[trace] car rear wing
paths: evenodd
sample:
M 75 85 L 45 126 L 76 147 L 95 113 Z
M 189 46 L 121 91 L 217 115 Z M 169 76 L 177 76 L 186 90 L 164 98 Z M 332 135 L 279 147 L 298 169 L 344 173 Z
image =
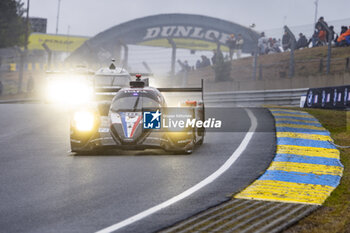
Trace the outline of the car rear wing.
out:
M 201 97 L 203 101 L 204 97 L 204 82 L 202 78 L 201 80 L 201 86 L 199 87 L 184 87 L 166 88 L 157 88 L 158 91 L 163 92 L 201 92 Z M 95 90 L 96 93 L 111 93 L 108 95 L 114 95 L 122 88 L 118 87 L 110 87 L 106 86 L 108 87 L 96 87 Z
M 152 77 L 153 75 L 153 73 L 131 73 L 133 72 L 129 73 L 130 76 L 135 77 L 137 75 L 139 75 L 143 77 Z
M 201 79 L 201 86 L 199 87 L 188 87 L 168 88 L 156 88 L 161 92 L 201 92 L 201 97 L 203 101 L 204 97 L 204 87 L 203 79 Z

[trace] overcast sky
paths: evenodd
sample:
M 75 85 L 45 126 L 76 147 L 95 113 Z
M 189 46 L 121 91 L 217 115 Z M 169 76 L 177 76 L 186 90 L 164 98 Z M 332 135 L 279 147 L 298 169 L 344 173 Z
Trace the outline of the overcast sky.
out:
M 212 16 L 230 21 L 246 26 L 252 23 L 256 23 L 256 30 L 262 30 L 282 27 L 285 24 L 292 26 L 297 25 L 309 24 L 314 22 L 315 10 L 315 0 L 128 0 L 61 0 L 60 15 L 58 34 L 67 34 L 69 26 L 71 35 L 92 36 L 111 27 L 133 19 L 151 15 L 167 13 L 188 13 Z M 47 33 L 55 33 L 56 27 L 56 20 L 58 5 L 58 0 L 30 0 L 30 16 L 48 18 Z M 324 16 L 326 21 L 349 18 L 350 0 L 318 0 L 318 16 Z M 28 0 L 22 0 L 24 3 Z

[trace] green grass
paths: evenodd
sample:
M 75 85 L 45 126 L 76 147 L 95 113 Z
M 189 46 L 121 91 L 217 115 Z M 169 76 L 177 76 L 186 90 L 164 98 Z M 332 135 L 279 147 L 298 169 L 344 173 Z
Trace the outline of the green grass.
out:
M 339 149 L 340 151 L 341 161 L 344 166 L 343 176 L 340 184 L 332 193 L 321 208 L 311 214 L 289 229 L 284 232 L 291 233 L 309 233 L 350 232 L 350 153 L 350 149 Z M 337 145 L 350 145 L 350 130 L 346 123 L 346 122 L 350 122 L 350 114 L 344 111 L 327 110 L 317 109 L 302 109 L 317 118 L 325 128 L 331 132 L 331 135 Z

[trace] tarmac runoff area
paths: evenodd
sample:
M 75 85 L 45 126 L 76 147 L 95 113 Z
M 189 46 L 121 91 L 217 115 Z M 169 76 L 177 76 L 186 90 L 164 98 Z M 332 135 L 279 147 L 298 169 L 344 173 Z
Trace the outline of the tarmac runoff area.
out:
M 342 176 L 343 166 L 340 161 L 339 151 L 328 141 L 333 141 L 328 131 L 314 117 L 307 113 L 302 111 L 289 110 L 276 108 L 269 108 L 275 119 L 277 143 L 276 155 L 269 167 L 263 175 L 249 186 L 235 196 L 236 198 L 294 203 L 305 204 L 321 205 L 338 185 Z

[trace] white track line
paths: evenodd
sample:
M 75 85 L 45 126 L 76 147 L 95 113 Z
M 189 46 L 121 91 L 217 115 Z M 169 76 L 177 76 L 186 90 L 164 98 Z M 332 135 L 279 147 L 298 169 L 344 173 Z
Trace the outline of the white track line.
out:
M 231 167 L 231 166 L 238 158 L 247 147 L 258 125 L 257 120 L 251 110 L 245 109 L 251 121 L 251 125 L 248 131 L 239 146 L 225 163 L 217 170 L 209 176 L 200 182 L 178 195 L 173 197 L 166 201 L 148 209 L 120 222 L 98 231 L 97 233 L 108 233 L 113 232 L 133 223 L 153 214 L 158 211 L 163 209 L 191 195 L 212 182 L 220 176 L 227 170 Z

